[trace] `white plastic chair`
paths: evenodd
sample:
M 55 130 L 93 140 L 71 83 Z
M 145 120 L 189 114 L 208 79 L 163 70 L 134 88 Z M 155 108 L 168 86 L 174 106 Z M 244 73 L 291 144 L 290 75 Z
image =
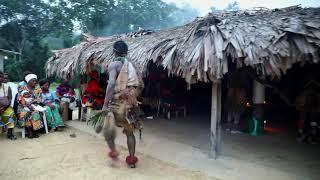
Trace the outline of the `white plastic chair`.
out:
M 45 109 L 44 111 L 41 111 L 43 123 L 44 123 L 46 135 L 47 134 L 49 133 L 48 128 L 47 121 L 45 113 Z
M 35 109 L 38 111 L 42 114 L 42 119 L 45 127 L 45 131 L 47 135 L 48 133 L 48 128 L 46 116 L 45 114 L 46 108 L 39 106 L 40 107 Z
M 22 128 L 18 128 L 16 126 L 14 131 L 17 132 L 21 132 L 23 140 L 25 137 L 25 128 L 24 127 Z

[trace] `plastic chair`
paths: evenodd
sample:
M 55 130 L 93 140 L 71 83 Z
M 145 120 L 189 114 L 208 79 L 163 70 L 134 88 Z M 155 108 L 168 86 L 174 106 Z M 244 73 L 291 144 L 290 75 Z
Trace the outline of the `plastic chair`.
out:
M 42 119 L 45 127 L 45 131 L 47 135 L 49 133 L 48 128 L 47 121 L 45 113 L 45 109 L 44 111 L 40 111 L 42 115 Z

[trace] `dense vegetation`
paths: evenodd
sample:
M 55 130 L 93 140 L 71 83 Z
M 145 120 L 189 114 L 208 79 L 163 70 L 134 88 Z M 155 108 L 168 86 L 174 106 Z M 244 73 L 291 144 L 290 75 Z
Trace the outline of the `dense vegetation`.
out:
M 45 62 L 51 54 L 51 50 L 69 47 L 77 43 L 81 40 L 81 36 L 79 32 L 88 32 L 93 35 L 98 36 L 105 36 L 115 34 L 124 33 L 137 30 L 139 27 L 147 29 L 162 29 L 180 25 L 188 21 L 198 15 L 197 11 L 189 7 L 179 8 L 172 4 L 167 4 L 159 0 L 23 0 L 0 0 L 0 48 L 22 53 L 20 56 L 12 57 L 5 63 L 5 71 L 9 73 L 11 80 L 18 80 L 22 79 L 23 72 L 29 70 L 37 74 L 41 77 L 45 77 L 44 66 Z
M 5 63 L 5 72 L 9 73 L 10 79 L 13 81 L 21 80 L 24 71 L 31 71 L 37 74 L 41 78 L 45 76 L 44 67 L 45 63 L 52 53 L 53 50 L 70 47 L 81 41 L 81 32 L 87 32 L 95 36 L 106 36 L 114 34 L 126 33 L 131 31 L 135 31 L 140 28 L 156 30 L 178 26 L 190 21 L 198 15 L 198 11 L 187 5 L 178 8 L 175 4 L 168 4 L 160 0 L 0 0 L 0 48 L 17 52 L 21 54 L 16 56 L 10 57 Z M 236 1 L 227 6 L 225 10 L 235 10 L 240 9 Z M 216 8 L 212 7 L 212 11 L 219 12 Z

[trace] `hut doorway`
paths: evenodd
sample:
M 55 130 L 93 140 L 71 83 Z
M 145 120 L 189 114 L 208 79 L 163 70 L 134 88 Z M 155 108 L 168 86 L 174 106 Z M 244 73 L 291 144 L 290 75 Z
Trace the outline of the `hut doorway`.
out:
M 211 99 L 212 83 L 198 83 L 188 86 L 184 79 L 173 75 L 168 75 L 167 71 L 160 67 L 154 65 L 149 65 L 147 74 L 144 79 L 145 87 L 143 94 L 143 101 L 142 108 L 147 117 L 144 123 L 145 127 L 144 131 L 147 133 L 156 134 L 157 137 L 166 138 L 180 143 L 187 144 L 193 147 L 199 148 L 205 152 L 209 150 L 210 143 L 209 142 L 210 127 Z M 171 114 L 168 118 L 167 112 L 170 110 Z
M 190 89 L 187 89 L 185 84 L 182 79 L 175 77 L 170 77 L 166 83 L 171 84 L 171 85 L 164 87 L 159 92 L 163 95 L 157 96 L 156 95 L 153 101 L 148 98 L 147 102 L 142 104 L 142 108 L 147 118 L 151 119 L 159 117 L 160 118 L 164 118 L 169 120 L 187 116 L 206 116 L 210 118 L 211 94 L 211 84 L 199 83 L 191 85 Z M 167 91 L 167 87 L 169 88 L 170 94 L 166 96 L 163 91 Z M 167 114 L 170 110 L 170 115 Z
M 153 119 L 145 120 L 145 132 L 163 138 L 189 145 L 198 149 L 209 155 L 210 145 L 210 122 L 212 84 L 206 83 L 197 83 L 190 86 L 190 90 L 183 79 L 173 76 L 168 76 L 166 71 L 159 67 L 154 74 L 165 74 L 167 78 L 165 82 L 168 83 L 165 87 L 169 87 L 173 86 L 177 93 L 180 97 L 186 105 L 187 109 L 187 116 L 185 117 L 180 113 L 177 118 L 174 113 L 168 120 L 160 110 L 159 118 L 156 117 L 157 111 L 157 102 L 152 113 Z M 295 140 L 296 126 L 296 121 L 298 117 L 298 113 L 294 106 L 288 106 L 279 95 L 279 93 L 274 93 L 274 89 L 266 88 L 265 107 L 265 117 L 266 123 L 264 135 L 257 137 L 251 136 L 245 133 L 239 134 L 232 134 L 225 131 L 225 126 L 223 126 L 222 137 L 222 155 L 233 157 L 240 159 L 249 159 L 254 160 L 272 156 L 274 156 L 264 149 L 278 152 L 280 154 L 290 153 L 290 156 L 297 152 L 288 152 L 284 149 L 289 146 L 294 150 L 298 145 Z M 302 68 L 297 65 L 290 70 L 280 80 L 273 80 L 269 82 L 276 88 L 281 90 L 290 100 L 291 104 L 294 102 L 295 98 L 303 88 L 305 84 L 300 77 L 307 77 L 307 72 L 311 72 L 314 77 L 319 77 L 319 73 L 315 70 L 320 68 L 320 65 L 307 65 Z M 253 78 L 250 78 L 248 83 L 245 87 L 248 99 L 248 103 L 252 105 L 253 93 Z M 228 74 L 222 81 L 221 87 L 222 93 L 222 105 L 225 105 L 228 87 L 227 83 L 228 79 Z M 242 126 L 246 129 L 247 125 L 247 118 L 253 114 L 248 106 L 241 119 Z M 154 87 L 158 90 L 161 86 L 156 82 L 162 82 L 155 78 Z M 279 162 L 277 160 L 270 158 L 267 163 Z M 222 114 L 224 124 L 226 122 L 224 110 Z M 148 82 L 154 78 L 146 79 L 146 86 L 148 86 Z M 273 144 L 282 144 L 282 146 L 273 146 Z
M 168 119 L 175 119 L 180 117 L 193 116 L 204 116 L 210 119 L 211 95 L 212 87 L 212 83 L 205 83 L 199 82 L 195 84 L 188 85 L 183 78 L 178 77 L 174 75 L 170 75 L 163 67 L 158 67 L 153 63 L 149 63 L 147 72 L 144 78 L 145 88 L 142 94 L 143 99 L 142 108 L 145 113 L 147 117 L 154 118 L 158 117 Z M 167 112 L 171 112 L 169 116 Z
M 271 81 L 270 84 L 274 87 L 266 89 L 266 110 L 265 114 L 269 127 L 273 127 L 278 129 L 282 132 L 294 138 L 298 134 L 300 120 L 303 119 L 314 121 L 318 121 L 319 124 L 320 115 L 320 74 L 319 70 L 320 68 L 320 64 L 306 64 L 303 66 L 300 64 L 296 64 L 280 79 Z M 308 117 L 304 117 L 303 114 L 307 114 Z
M 299 98 L 304 97 L 306 93 L 312 94 L 315 99 L 319 98 L 320 92 L 320 71 L 319 73 L 320 64 L 304 64 L 303 66 L 300 64 L 296 64 L 291 68 L 281 78 L 277 79 L 265 79 L 263 84 L 265 93 L 263 105 L 264 116 L 263 119 L 264 134 L 271 135 L 284 134 L 288 136 L 288 138 L 295 139 L 298 130 L 297 126 L 301 117 L 301 107 L 299 108 Z M 241 124 L 241 131 L 246 133 L 250 125 L 250 118 L 253 118 L 254 94 L 255 75 L 248 69 L 247 73 L 250 76 L 245 76 L 248 81 L 246 82 L 242 82 L 242 87 L 245 88 L 247 102 L 248 106 L 245 111 L 243 111 L 240 122 Z M 222 82 L 222 106 L 223 104 L 222 119 L 225 125 L 227 122 L 228 111 L 229 107 L 224 106 L 227 100 L 228 95 L 227 95 L 230 88 L 229 81 L 233 81 L 229 72 L 224 78 Z M 308 108 L 319 111 L 320 101 L 318 101 Z M 313 118 L 319 119 L 319 112 L 312 113 Z M 237 83 L 241 80 L 236 80 L 235 84 L 239 87 L 241 86 Z M 224 126 L 224 130 L 228 127 Z M 238 73 L 236 77 L 239 77 Z

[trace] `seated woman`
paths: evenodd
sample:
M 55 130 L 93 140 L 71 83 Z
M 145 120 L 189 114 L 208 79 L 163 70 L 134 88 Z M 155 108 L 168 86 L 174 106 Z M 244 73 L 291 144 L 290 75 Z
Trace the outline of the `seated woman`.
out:
M 60 106 L 62 113 L 62 117 L 63 121 L 66 121 L 72 118 L 72 111 L 70 110 L 73 110 L 70 105 L 74 103 L 76 103 L 75 94 L 74 90 L 70 84 L 70 78 L 69 76 L 57 87 L 56 92 L 56 94 L 60 100 Z
M 27 129 L 28 136 L 26 137 L 31 138 L 38 138 L 39 136 L 37 130 L 38 130 L 44 127 L 42 122 L 41 119 L 40 112 L 35 109 L 32 105 L 34 103 L 29 103 L 29 100 L 25 99 L 23 96 L 22 92 L 28 91 L 30 95 L 32 100 L 33 101 L 37 101 L 38 103 L 38 96 L 36 87 L 37 81 L 37 76 L 34 74 L 30 74 L 25 77 L 27 84 L 28 85 L 22 86 L 19 88 L 19 92 L 18 103 L 19 101 L 17 115 L 18 113 L 18 125 Z
M 20 90 L 20 88 L 27 85 L 27 83 L 25 77 L 30 74 L 34 74 L 30 71 L 25 71 L 24 74 L 23 78 L 24 77 L 23 81 L 19 82 L 18 86 L 18 90 Z
M 47 79 L 43 79 L 45 80 L 41 80 L 39 83 L 41 90 L 40 96 L 41 100 L 41 102 L 44 106 L 46 109 L 46 114 L 48 125 L 52 130 L 59 130 L 59 128 L 64 127 L 64 124 L 59 113 L 59 106 L 58 104 L 59 100 L 55 93 L 50 90 L 49 91 L 50 83 Z
M 103 90 L 98 80 L 98 72 L 96 71 L 92 71 L 89 75 L 91 79 L 87 84 L 82 97 L 82 105 L 83 103 L 86 107 L 90 107 L 94 109 L 101 109 L 103 105 L 104 101 L 104 95 Z
M 0 71 L 0 127 L 8 128 L 7 129 L 7 138 L 13 140 L 17 139 L 16 138 L 16 136 L 14 136 L 13 132 L 15 120 L 16 119 L 15 114 L 13 110 L 10 106 L 10 103 L 12 98 L 11 89 L 10 87 L 5 85 L 4 82 L 4 76 L 3 72 Z
M 71 92 L 72 90 L 73 92 L 73 89 L 71 85 L 70 84 L 70 78 L 68 75 L 68 77 L 64 79 L 62 83 L 56 88 L 56 93 L 59 99 L 60 97 L 60 100 L 63 96 Z

